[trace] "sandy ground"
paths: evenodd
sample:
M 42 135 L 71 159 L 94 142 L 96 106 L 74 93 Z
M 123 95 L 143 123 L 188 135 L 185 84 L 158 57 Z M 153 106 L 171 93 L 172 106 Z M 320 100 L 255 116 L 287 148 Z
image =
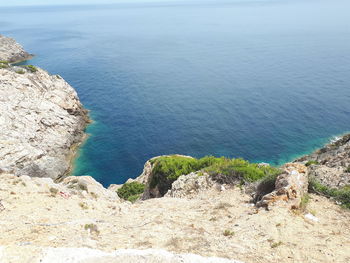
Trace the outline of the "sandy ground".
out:
M 133 204 L 79 195 L 65 196 L 50 193 L 48 185 L 35 186 L 20 179 L 8 176 L 0 176 L 0 198 L 3 208 L 0 207 L 0 262 L 40 262 L 49 248 L 89 248 L 110 252 L 120 249 L 162 249 L 176 253 L 192 253 L 207 257 L 219 257 L 238 260 L 245 262 L 350 262 L 350 212 L 341 208 L 325 198 L 313 195 L 307 207 L 308 212 L 313 214 L 318 221 L 305 218 L 305 212 L 295 213 L 282 208 L 275 208 L 269 212 L 263 209 L 258 210 L 248 203 L 250 198 L 238 188 L 230 189 L 220 192 L 214 189 L 206 191 L 191 199 L 165 198 L 153 199 Z M 102 261 L 106 262 L 122 262 L 120 261 Z

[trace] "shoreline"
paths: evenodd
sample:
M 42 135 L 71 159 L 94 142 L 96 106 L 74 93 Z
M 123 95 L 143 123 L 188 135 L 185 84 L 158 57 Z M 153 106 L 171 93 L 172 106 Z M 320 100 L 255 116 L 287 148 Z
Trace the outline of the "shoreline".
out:
M 28 61 L 29 61 L 35 57 L 35 55 L 33 54 L 28 54 L 30 55 L 26 57 L 26 58 L 14 61 L 9 61 L 9 64 L 12 66 L 16 66 L 16 64 L 22 63 Z
M 78 157 L 78 153 L 81 146 L 82 147 L 89 137 L 90 135 L 86 133 L 86 130 L 89 124 L 90 125 L 93 121 L 89 115 L 90 110 L 86 109 L 82 103 L 82 107 L 83 111 L 86 111 L 86 121 L 85 126 L 83 130 L 83 134 L 79 141 L 75 143 L 70 146 L 69 151 L 66 156 L 66 159 L 68 164 L 68 168 L 66 172 L 61 176 L 57 178 L 53 181 L 60 182 L 65 178 L 72 175 L 74 170 L 74 163 Z M 26 58 L 16 61 L 8 63 L 12 66 L 16 66 L 16 64 L 17 64 L 29 61 L 35 57 L 35 55 L 33 54 L 29 54 Z M 74 87 L 72 88 L 76 91 Z M 67 83 L 70 85 L 68 82 Z

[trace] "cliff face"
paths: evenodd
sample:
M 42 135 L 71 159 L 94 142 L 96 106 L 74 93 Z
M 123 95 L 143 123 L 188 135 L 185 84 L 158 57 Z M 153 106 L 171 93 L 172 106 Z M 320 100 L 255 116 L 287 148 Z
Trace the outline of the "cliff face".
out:
M 313 177 L 325 185 L 332 188 L 341 188 L 350 185 L 350 134 L 342 136 L 342 137 L 309 155 L 304 156 L 296 160 L 296 162 L 309 162 L 308 171 L 309 169 L 309 176 Z
M 12 66 L 7 63 L 0 63 L 0 74 L 0 173 L 12 173 L 18 175 L 25 175 L 41 177 L 50 177 L 55 179 L 64 175 L 69 171 L 71 161 L 75 146 L 81 142 L 84 136 L 84 130 L 88 121 L 87 111 L 82 106 L 74 89 L 58 75 L 50 76 L 46 71 L 33 67 L 22 67 Z M 1 45 L 0 59 L 12 61 L 29 57 L 27 53 L 12 39 L 0 37 Z
M 26 52 L 21 45 L 17 43 L 14 39 L 6 37 L 0 35 L 0 61 L 6 61 L 12 63 L 26 60 L 31 59 L 32 55 Z

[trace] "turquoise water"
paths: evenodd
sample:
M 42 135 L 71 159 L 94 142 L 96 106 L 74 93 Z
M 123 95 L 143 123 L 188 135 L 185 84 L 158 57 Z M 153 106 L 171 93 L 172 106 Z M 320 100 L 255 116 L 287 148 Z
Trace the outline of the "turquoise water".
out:
M 29 64 L 39 65 L 53 74 L 60 74 L 76 89 L 84 105 L 91 110 L 91 115 L 95 122 L 88 127 L 89 138 L 80 151 L 80 155 L 76 162 L 75 175 L 91 175 L 104 184 L 123 183 L 127 178 L 139 176 L 146 160 L 156 155 L 178 153 L 200 157 L 206 155 L 242 157 L 252 161 L 263 161 L 278 165 L 321 146 L 333 136 L 350 131 L 350 2 L 342 0 L 313 0 L 205 1 L 162 1 L 151 3 L 138 2 L 98 6 L 80 6 L 0 8 L 0 33 L 14 37 L 36 56 Z

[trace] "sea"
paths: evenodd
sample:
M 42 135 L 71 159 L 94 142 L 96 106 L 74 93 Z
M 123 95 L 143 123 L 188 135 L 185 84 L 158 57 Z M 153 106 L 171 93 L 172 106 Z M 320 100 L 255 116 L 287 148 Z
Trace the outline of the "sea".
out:
M 90 110 L 90 116 L 93 122 L 87 129 L 89 137 L 80 149 L 74 165 L 73 175 L 90 175 L 104 185 L 124 183 L 128 178 L 135 178 L 141 173 L 145 162 L 151 157 L 169 154 L 180 154 L 202 157 L 207 155 L 243 158 L 253 162 L 265 162 L 278 166 L 312 151 L 338 136 L 350 131 L 350 1 L 346 0 L 173 0 L 138 1 L 105 4 L 73 5 L 63 5 L 0 7 L 0 33 L 14 38 L 23 45 L 28 52 L 35 54 L 33 59 L 24 63 L 42 67 L 52 74 L 59 74 L 75 88 L 84 106 Z

